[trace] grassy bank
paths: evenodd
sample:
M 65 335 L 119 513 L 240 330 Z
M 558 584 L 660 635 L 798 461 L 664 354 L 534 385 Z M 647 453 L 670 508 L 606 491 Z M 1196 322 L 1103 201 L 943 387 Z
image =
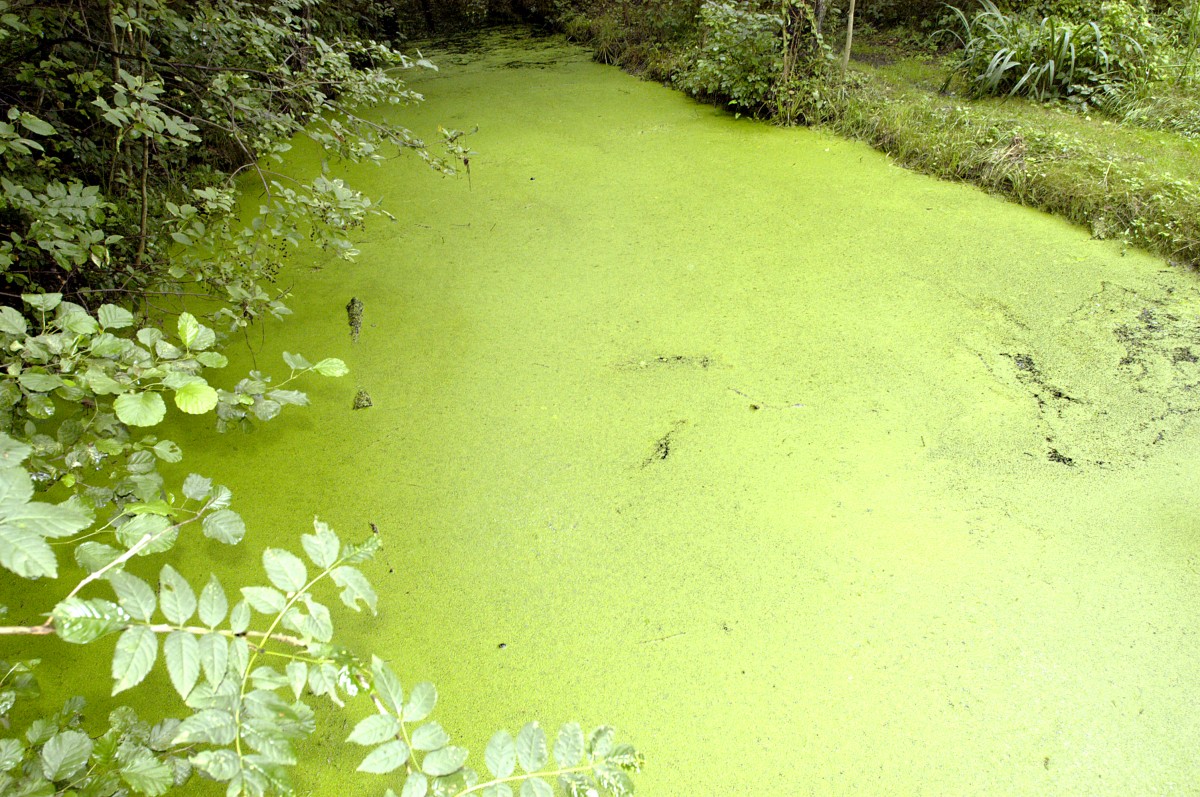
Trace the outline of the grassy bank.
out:
M 1152 251 L 1177 264 L 1200 268 L 1200 110 L 1196 101 L 1177 89 L 1146 93 L 1141 100 L 1127 102 L 1120 116 L 1038 103 L 1028 99 L 974 99 L 942 89 L 949 71 L 939 56 L 919 53 L 894 38 L 878 34 L 859 38 L 846 80 L 836 77 L 823 87 L 819 111 L 821 124 L 845 136 L 866 141 L 908 167 L 946 179 L 970 182 L 1023 204 L 1065 217 L 1088 228 L 1097 238 L 1116 238 Z M 632 35 L 612 22 L 575 16 L 563 26 L 568 35 L 592 47 L 597 60 L 617 64 L 651 79 L 674 84 L 685 67 L 688 47 Z

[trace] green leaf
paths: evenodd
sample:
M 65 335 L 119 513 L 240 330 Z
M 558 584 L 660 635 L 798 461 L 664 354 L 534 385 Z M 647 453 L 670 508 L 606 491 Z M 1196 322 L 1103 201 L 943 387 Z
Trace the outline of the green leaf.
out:
M 508 783 L 498 783 L 484 788 L 481 793 L 481 797 L 513 797 L 513 791 Z
M 242 587 L 241 591 L 247 602 L 254 610 L 267 615 L 274 615 L 283 611 L 287 601 L 285 596 L 275 589 L 268 587 Z
M 436 722 L 430 722 L 416 728 L 411 735 L 411 745 L 414 750 L 423 751 L 432 751 L 448 745 L 452 737 Z
M 104 304 L 99 309 L 97 315 L 100 325 L 105 329 L 119 329 L 132 326 L 134 319 L 133 314 L 129 311 L 119 306 L 111 304 Z
M 0 465 L 4 466 L 6 470 L 15 468 L 30 455 L 32 448 L 26 444 L 20 442 L 0 431 Z
M 491 738 L 485 750 L 485 763 L 489 771 L 495 778 L 508 778 L 516 768 L 516 748 L 511 734 L 506 731 L 502 730 L 496 732 Z
M 56 131 L 53 126 L 38 117 L 28 113 L 22 113 L 20 117 L 20 123 L 24 128 L 37 135 L 46 136 L 54 135 Z
M 123 571 L 116 571 L 106 575 L 116 594 L 120 605 L 132 618 L 145 622 L 149 621 L 157 606 L 157 599 L 151 587 L 143 580 Z
M 26 528 L 0 520 L 0 565 L 19 576 L 29 579 L 35 579 L 46 576 L 53 578 L 57 578 L 57 563 L 53 551 L 42 536 Z
M 191 314 L 187 312 L 182 312 L 178 319 L 177 326 L 178 335 L 185 348 L 191 348 L 192 343 L 195 341 L 200 332 L 200 325 L 196 318 Z
M 520 797 L 554 797 L 553 789 L 547 782 L 540 778 L 532 778 L 523 782 L 519 793 Z
M 360 611 L 358 601 L 362 600 L 373 614 L 377 614 L 377 596 L 370 584 L 360 571 L 350 566 L 342 566 L 331 571 L 330 575 L 335 584 L 343 589 L 339 596 L 344 604 L 355 611 Z
M 295 555 L 285 550 L 269 548 L 264 551 L 262 558 L 264 567 L 270 582 L 279 589 L 286 593 L 294 593 L 300 591 L 307 583 L 307 571 L 302 561 Z
M 182 451 L 178 445 L 172 441 L 168 440 L 163 440 L 155 444 L 151 449 L 160 460 L 170 463 L 176 463 L 182 460 Z
M 420 768 L 425 774 L 435 777 L 450 775 L 460 770 L 465 765 L 468 755 L 468 751 L 462 747 L 449 746 L 430 752 L 424 758 Z
M 200 621 L 210 628 L 214 628 L 223 621 L 228 611 L 228 601 L 216 574 L 210 574 L 210 579 L 201 592 L 198 605 Z
M 545 733 L 536 721 L 525 725 L 518 734 L 516 742 L 517 758 L 520 765 L 525 772 L 530 773 L 540 770 L 546 765 L 548 758 L 547 742 Z
M 79 731 L 69 730 L 56 734 L 46 743 L 41 752 L 42 772 L 47 780 L 54 781 L 66 780 L 83 768 L 92 754 L 93 742 L 87 735 Z
M 237 734 L 237 727 L 233 717 L 229 712 L 219 709 L 204 709 L 184 719 L 172 744 L 178 745 L 194 743 L 208 743 L 216 745 L 227 745 L 233 742 Z
M 238 758 L 235 752 L 227 749 L 205 750 L 190 757 L 189 760 L 195 768 L 217 781 L 222 782 L 230 781 L 239 770 Z
M 23 294 L 21 298 L 33 308 L 45 312 L 49 312 L 58 306 L 62 300 L 62 293 L 45 293 L 43 294 Z
M 173 568 L 169 565 L 164 565 L 160 573 L 159 587 L 160 601 L 160 607 L 164 615 L 173 625 L 181 626 L 187 623 L 195 612 L 197 607 L 197 601 L 194 592 L 186 580 Z
M 399 720 L 388 714 L 374 714 L 359 721 L 345 741 L 363 746 L 372 746 L 378 744 L 395 736 L 400 732 L 401 726 Z
M 246 530 L 244 520 L 235 512 L 228 509 L 220 509 L 205 516 L 202 522 L 202 531 L 205 536 L 227 544 L 236 545 L 243 539 Z
M 0 773 L 12 771 L 11 770 L 21 762 L 24 756 L 24 749 L 20 741 L 16 739 L 0 739 Z
M 218 369 L 228 366 L 228 360 L 226 356 L 216 351 L 205 351 L 196 354 L 196 360 L 205 367 Z
M 173 631 L 164 639 L 163 650 L 170 679 L 177 692 L 185 699 L 195 685 L 200 673 L 200 656 L 199 643 L 193 635 L 185 631 Z
M 413 771 L 408 775 L 401 792 L 400 797 L 425 797 L 428 792 L 428 778 L 421 772 Z
M 145 544 L 139 551 L 139 555 L 146 555 L 164 552 L 172 548 L 178 536 L 178 531 L 172 528 L 167 518 L 156 514 L 141 514 L 134 517 L 116 528 L 116 535 L 119 542 L 128 549 L 140 544 Z
M 286 670 L 289 685 L 293 692 L 295 699 L 299 700 L 302 695 L 308 679 L 308 667 L 302 662 L 293 661 L 288 663 Z
M 159 394 L 150 392 L 126 393 L 119 396 L 114 400 L 113 406 L 117 416 L 121 422 L 131 426 L 146 427 L 153 426 L 161 422 L 165 416 L 166 408 L 165 403 Z
M 397 716 L 401 715 L 403 708 L 403 693 L 400 681 L 388 665 L 377 657 L 372 656 L 372 664 L 373 684 L 378 697 L 387 709 Z
M 156 634 L 145 626 L 135 626 L 126 629 L 118 639 L 112 663 L 112 676 L 116 680 L 111 694 L 115 695 L 140 683 L 153 667 L 158 651 Z
M 594 759 L 601 759 L 606 757 L 612 749 L 615 732 L 611 726 L 599 726 L 591 733 L 587 746 L 587 753 Z
M 294 354 L 285 351 L 282 356 L 286 364 L 293 370 L 304 370 L 312 367 L 312 364 L 300 354 Z
M 132 618 L 118 605 L 101 599 L 84 600 L 74 596 L 57 604 L 51 614 L 57 636 L 65 642 L 79 644 L 86 644 L 126 626 Z
M 561 726 L 553 751 L 554 757 L 560 768 L 570 768 L 578 765 L 583 758 L 585 743 L 584 735 L 581 727 L 576 723 L 568 723 Z
M 28 325 L 24 317 L 16 310 L 8 306 L 0 307 L 0 332 L 17 335 L 22 335 L 26 333 Z
M 337 535 L 324 523 L 314 519 L 315 533 L 302 535 L 302 545 L 310 560 L 319 568 L 324 569 L 330 567 L 337 559 L 341 544 Z
M 75 549 L 75 558 L 80 567 L 90 573 L 94 573 L 104 568 L 120 556 L 122 552 L 110 546 L 89 541 L 81 544 Z
M 122 779 L 134 790 L 148 797 L 160 797 L 174 786 L 174 771 L 171 766 L 155 757 L 150 751 L 144 748 L 137 748 L 132 752 L 120 757 L 119 769 Z
M 427 717 L 433 710 L 436 704 L 437 694 L 435 686 L 428 682 L 421 682 L 414 686 L 409 697 L 409 702 L 404 706 L 403 717 L 404 722 L 417 722 Z
M 220 633 L 211 633 L 203 636 L 198 640 L 199 661 L 207 682 L 215 687 L 220 685 L 226 675 L 228 663 L 229 648 L 227 639 Z
M 48 392 L 63 386 L 63 381 L 60 377 L 56 375 L 31 371 L 27 371 L 20 374 L 18 381 L 24 389 L 34 392 Z
M 14 526 L 47 537 L 59 538 L 73 535 L 90 525 L 92 520 L 79 506 L 69 503 L 55 505 L 38 502 L 32 502 L 16 505 L 6 502 L 0 508 L 1 524 Z
M 243 600 L 236 603 L 230 613 L 229 627 L 232 632 L 236 634 L 240 634 L 245 632 L 249 625 L 251 620 L 251 613 L 246 601 Z
M 339 377 L 348 373 L 349 369 L 342 360 L 335 358 L 327 358 L 318 362 L 313 368 L 315 372 L 323 376 L 332 377 Z
M 373 750 L 358 767 L 358 771 L 376 774 L 386 774 L 393 771 L 401 766 L 408 760 L 409 752 L 407 745 L 402 740 L 392 740 Z
M 193 473 L 188 475 L 185 479 L 182 486 L 182 491 L 186 498 L 193 500 L 203 500 L 208 497 L 212 490 L 212 483 L 210 479 L 201 476 Z
M 175 390 L 174 399 L 177 406 L 186 413 L 195 415 L 207 413 L 216 407 L 218 400 L 217 391 L 200 378 L 197 377 Z

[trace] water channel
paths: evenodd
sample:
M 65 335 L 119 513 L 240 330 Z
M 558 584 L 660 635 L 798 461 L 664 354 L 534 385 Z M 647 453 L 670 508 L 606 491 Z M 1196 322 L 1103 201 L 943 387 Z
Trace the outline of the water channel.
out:
M 352 642 L 390 657 L 406 681 L 433 679 L 443 695 L 435 718 L 478 754 L 493 730 L 529 721 L 613 723 L 648 756 L 641 795 L 1102 795 L 1197 794 L 1200 710 L 1196 628 L 1200 597 L 1200 434 L 1200 284 L 1196 276 L 1040 213 L 901 169 L 868 147 L 814 131 L 763 126 L 598 64 L 560 39 L 508 34 L 432 53 L 442 69 L 413 77 L 427 103 L 384 111 L 419 131 L 475 128 L 470 178 L 440 179 L 407 157 L 346 175 L 398 218 L 363 232 L 356 264 L 304 252 L 281 280 L 295 282 L 294 317 L 255 338 L 255 362 L 271 370 L 284 350 L 346 359 L 351 376 L 310 386 L 314 407 L 289 413 L 252 435 L 211 436 L 199 423 L 178 433 L 189 470 L 217 474 L 232 487 L 259 545 L 296 542 L 317 513 L 347 537 L 378 525 L 388 545 L 370 573 L 381 595 L 380 617 L 342 620 Z M 299 793 L 341 794 L 358 752 L 338 749 L 346 731 L 335 725 L 312 750 Z M 364 301 L 362 335 L 351 342 L 345 307 L 353 296 Z M 358 388 L 372 395 L 372 408 L 351 410 Z

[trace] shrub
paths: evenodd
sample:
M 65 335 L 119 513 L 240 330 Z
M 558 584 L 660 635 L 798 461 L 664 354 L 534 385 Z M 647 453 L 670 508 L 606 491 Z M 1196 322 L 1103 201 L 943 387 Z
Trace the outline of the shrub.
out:
M 728 2 L 706 0 L 700 11 L 700 43 L 688 60 L 689 64 L 676 78 L 679 86 L 695 95 L 721 99 L 740 109 L 759 113 L 772 105 L 774 82 L 783 67 L 782 24 L 778 17 Z

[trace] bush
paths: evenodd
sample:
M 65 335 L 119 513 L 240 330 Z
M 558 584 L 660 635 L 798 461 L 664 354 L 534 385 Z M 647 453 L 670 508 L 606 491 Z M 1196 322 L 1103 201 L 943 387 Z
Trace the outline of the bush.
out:
M 755 113 L 761 112 L 772 106 L 774 84 L 783 67 L 782 25 L 779 17 L 730 3 L 707 0 L 700 10 L 700 43 L 688 59 L 689 64 L 676 78 L 679 86 L 695 95 L 727 101 L 732 106 Z

